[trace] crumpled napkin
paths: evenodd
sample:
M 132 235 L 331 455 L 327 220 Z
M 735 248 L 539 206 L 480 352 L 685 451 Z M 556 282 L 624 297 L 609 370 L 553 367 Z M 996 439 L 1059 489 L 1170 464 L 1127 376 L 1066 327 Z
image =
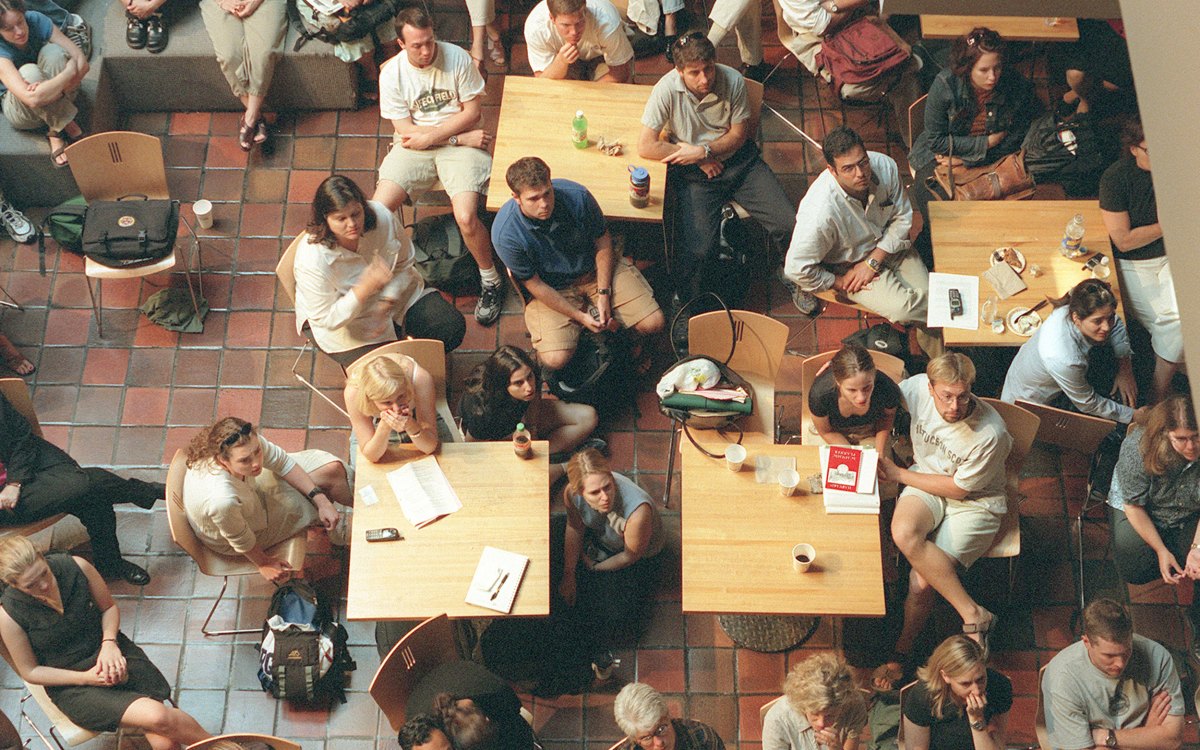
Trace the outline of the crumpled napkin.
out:
M 1027 286 L 1016 271 L 1007 263 L 997 263 L 980 275 L 989 282 L 1001 300 L 1005 300 L 1020 292 L 1026 290 Z

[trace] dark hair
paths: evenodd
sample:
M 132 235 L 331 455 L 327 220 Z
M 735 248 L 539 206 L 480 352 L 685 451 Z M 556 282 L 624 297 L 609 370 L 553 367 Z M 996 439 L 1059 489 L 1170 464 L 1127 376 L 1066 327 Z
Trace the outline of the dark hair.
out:
M 971 32 L 954 40 L 950 51 L 949 66 L 952 73 L 966 84 L 970 85 L 970 75 L 975 65 L 984 54 L 999 53 L 1002 64 L 1007 58 L 1007 46 L 1000 34 L 986 27 L 976 27 Z
M 1126 644 L 1131 640 L 1133 632 L 1133 623 L 1127 608 L 1119 602 L 1106 598 L 1100 598 L 1089 603 L 1082 613 L 1083 633 L 1090 641 L 1099 638 L 1118 644 Z
M 533 156 L 527 156 L 519 159 L 511 164 L 506 171 L 506 181 L 512 193 L 519 194 L 527 188 L 539 188 L 550 184 L 551 174 L 549 166 L 540 158 Z
M 458 704 L 458 699 L 453 694 L 442 692 L 435 697 L 433 707 L 440 717 L 445 731 L 456 750 L 497 750 L 499 740 L 494 726 L 489 717 L 475 704 L 465 707 Z
M 860 135 L 855 130 L 843 125 L 832 130 L 826 135 L 822 148 L 825 160 L 829 166 L 834 167 L 836 158 L 844 155 L 860 147 L 865 149 L 864 143 Z
M 835 382 L 839 383 L 860 373 L 874 373 L 876 369 L 875 363 L 867 349 L 857 344 L 847 344 L 830 359 L 830 369 Z
M 418 30 L 433 29 L 433 23 L 432 19 L 426 11 L 418 5 L 407 7 L 398 14 L 395 19 L 395 28 L 402 43 L 403 41 L 403 30 L 404 26 L 410 26 Z
M 1116 308 L 1116 298 L 1111 286 L 1108 282 L 1096 279 L 1088 279 L 1079 283 L 1063 296 L 1059 298 L 1050 300 L 1055 307 L 1067 306 L 1071 315 L 1082 320 L 1092 315 L 1098 310 L 1108 307 Z
M 1120 142 L 1123 149 L 1127 150 L 1139 146 L 1145 139 L 1144 129 L 1140 120 L 1137 116 L 1131 115 L 1125 119 L 1121 126 L 1120 135 Z
M 428 714 L 418 714 L 408 719 L 400 729 L 397 737 L 400 747 L 404 750 L 412 750 L 413 746 L 426 744 L 431 738 L 434 731 L 445 731 L 442 722 L 437 718 Z
M 186 465 L 191 468 L 206 460 L 221 458 L 228 459 L 231 449 L 248 443 L 255 434 L 251 424 L 245 420 L 235 417 L 226 417 L 196 434 L 189 443 L 186 450 Z M 0 0 L 1 4 L 7 0 Z
M 513 398 L 507 390 L 513 374 L 522 367 L 529 367 L 535 378 L 535 388 L 540 388 L 541 382 L 539 369 L 527 353 L 513 346 L 505 345 L 496 350 L 492 355 L 478 365 L 464 381 L 465 391 L 460 404 L 460 412 L 465 428 L 477 440 L 500 440 L 510 436 L 525 410 L 526 404 Z
M 1146 472 L 1153 476 L 1163 476 L 1172 468 L 1183 463 L 1183 457 L 1171 446 L 1168 433 L 1173 430 L 1185 429 L 1193 431 L 1197 429 L 1196 415 L 1190 399 L 1185 395 L 1176 393 L 1168 397 L 1154 407 L 1150 412 L 1145 429 L 1139 441 L 1139 447 Z
M 342 175 L 332 175 L 320 184 L 314 196 L 309 222 L 306 229 L 313 241 L 331 248 L 336 244 L 336 239 L 330 230 L 326 219 L 331 214 L 342 210 L 354 203 L 360 204 L 364 212 L 364 234 L 373 230 L 378 222 L 362 191 L 354 181 Z
M 716 49 L 712 42 L 701 32 L 694 31 L 679 36 L 672 44 L 672 49 L 675 68 L 681 71 L 687 64 L 696 62 L 711 63 L 716 62 Z

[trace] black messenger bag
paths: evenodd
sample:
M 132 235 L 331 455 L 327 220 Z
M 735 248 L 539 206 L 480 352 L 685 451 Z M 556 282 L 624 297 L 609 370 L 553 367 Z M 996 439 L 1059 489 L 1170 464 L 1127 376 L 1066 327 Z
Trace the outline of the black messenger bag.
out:
M 143 195 L 129 195 L 115 201 L 95 201 L 88 204 L 82 234 L 82 251 L 90 259 L 105 266 L 123 268 L 155 262 L 171 254 L 177 237 L 179 225 L 179 201 L 163 199 L 149 199 Z

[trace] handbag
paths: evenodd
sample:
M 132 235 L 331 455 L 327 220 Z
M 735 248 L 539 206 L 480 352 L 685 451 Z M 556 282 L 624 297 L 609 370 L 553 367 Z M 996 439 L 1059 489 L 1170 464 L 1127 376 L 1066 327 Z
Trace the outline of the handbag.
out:
M 1068 196 L 1079 196 L 1093 193 L 1101 175 L 1112 160 L 1090 114 L 1074 114 L 1066 104 L 1033 119 L 1022 145 L 1026 168 L 1035 180 L 1042 182 L 1056 182 L 1062 184 Z
M 869 82 L 907 62 L 911 55 L 897 43 L 895 39 L 882 28 L 876 16 L 862 16 L 822 38 L 821 50 L 816 55 L 816 64 L 829 72 L 836 92 L 845 84 L 859 84 Z
M 341 9 L 334 13 L 329 12 L 329 5 L 319 0 L 296 0 L 288 5 L 289 13 L 294 13 L 294 24 L 299 34 L 292 51 L 299 51 L 310 39 L 316 39 L 332 45 L 359 40 L 371 35 L 378 26 L 395 17 L 401 9 L 409 4 L 404 0 L 374 0 L 350 10 Z
M 164 199 L 150 199 L 143 195 L 127 195 L 115 201 L 96 201 L 88 204 L 84 220 L 81 247 L 86 257 L 103 265 L 116 268 L 125 268 L 157 261 L 171 254 L 177 237 L 179 225 L 179 201 Z
M 1035 189 L 1035 181 L 1025 168 L 1024 149 L 1010 154 L 991 164 L 974 167 L 967 167 L 953 155 L 953 136 L 949 137 L 949 153 L 945 162 L 939 162 L 927 182 L 930 193 L 942 200 L 1023 200 L 1032 196 Z

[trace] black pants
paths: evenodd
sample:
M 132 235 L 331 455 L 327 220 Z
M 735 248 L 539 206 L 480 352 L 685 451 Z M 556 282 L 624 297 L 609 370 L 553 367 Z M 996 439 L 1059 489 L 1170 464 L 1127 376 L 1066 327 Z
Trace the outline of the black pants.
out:
M 406 312 L 404 326 L 395 326 L 396 337 L 401 339 L 407 337 L 442 340 L 446 352 L 452 351 L 460 345 L 464 337 L 466 324 L 463 315 L 437 292 L 433 292 L 424 295 Z M 364 355 L 391 342 L 383 342 L 359 347 L 343 352 L 325 353 L 345 368 Z
M 1126 583 L 1139 585 L 1162 579 L 1157 554 L 1141 537 L 1133 527 L 1124 512 L 1110 507 L 1109 512 L 1110 528 L 1113 544 L 1113 558 L 1121 579 Z M 1180 525 L 1173 528 L 1156 528 L 1161 539 L 1174 556 L 1181 567 L 1185 565 L 1200 517 L 1198 513 L 1190 516 Z M 1189 613 L 1194 623 L 1200 620 L 1200 591 L 1195 588 L 1199 582 L 1193 581 L 1193 601 Z
M 116 532 L 115 504 L 130 502 L 149 508 L 162 494 L 159 486 L 134 479 L 124 479 L 102 468 L 82 468 L 72 461 L 41 466 L 33 478 L 22 485 L 17 506 L 11 510 L 0 511 L 0 526 L 23 525 L 62 513 L 76 516 L 85 527 L 90 537 L 94 564 L 102 571 L 111 570 L 121 558 Z

